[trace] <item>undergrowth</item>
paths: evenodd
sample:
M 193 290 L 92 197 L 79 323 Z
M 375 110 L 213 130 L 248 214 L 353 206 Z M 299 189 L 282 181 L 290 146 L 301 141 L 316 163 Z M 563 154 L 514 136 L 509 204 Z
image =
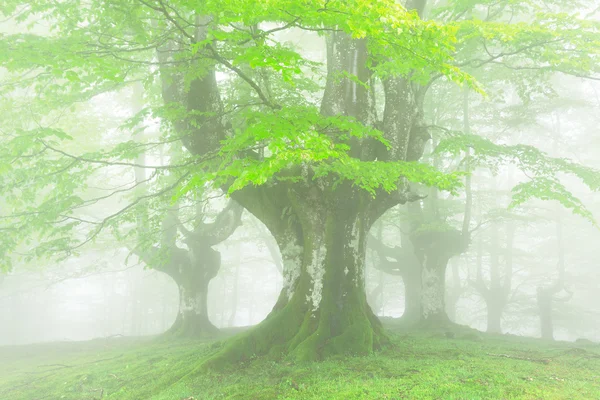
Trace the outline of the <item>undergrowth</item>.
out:
M 393 346 L 381 352 L 362 357 L 332 358 L 322 362 L 306 363 L 258 358 L 215 372 L 194 373 L 200 363 L 221 346 L 221 341 L 171 341 L 125 338 L 73 343 L 56 343 L 0 348 L 0 399 L 23 400 L 41 399 L 94 400 L 107 399 L 130 400 L 291 399 L 585 399 L 600 399 L 600 345 L 551 342 L 500 335 L 492 336 L 469 333 L 437 333 L 413 331 L 409 333 L 391 332 Z

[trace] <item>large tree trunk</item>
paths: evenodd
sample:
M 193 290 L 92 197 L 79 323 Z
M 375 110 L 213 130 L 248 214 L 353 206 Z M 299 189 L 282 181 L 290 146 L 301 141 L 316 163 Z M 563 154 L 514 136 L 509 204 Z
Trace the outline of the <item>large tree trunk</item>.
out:
M 376 201 L 366 191 L 350 185 L 347 180 L 333 181 L 330 176 L 314 179 L 314 164 L 308 160 L 279 173 L 259 187 L 247 186 L 232 193 L 232 197 L 264 223 L 275 238 L 282 254 L 284 281 L 282 291 L 271 313 L 262 323 L 229 342 L 223 349 L 206 362 L 206 366 L 247 359 L 255 355 L 285 353 L 302 360 L 317 359 L 332 354 L 367 354 L 387 341 L 380 323 L 367 304 L 364 288 L 364 264 L 366 235 L 372 223 L 386 210 L 407 199 L 407 187 L 401 181 L 397 191 L 390 195 L 379 188 Z M 376 145 L 374 139 L 338 136 L 336 132 L 328 133 L 335 142 L 350 145 L 349 154 L 364 161 L 407 161 L 418 160 L 429 137 L 422 116 L 422 91 L 406 77 L 390 76 L 384 79 L 385 109 L 382 122 L 377 120 L 374 87 L 366 39 L 353 39 L 349 33 L 335 31 L 327 34 L 327 75 L 321 110 L 324 117 L 351 116 L 367 127 L 380 126 L 390 146 Z M 186 96 L 180 95 L 187 90 L 163 82 L 163 97 L 166 102 L 183 102 L 195 117 L 174 124 L 178 131 L 191 133 L 184 144 L 193 155 L 202 156 L 217 150 L 228 129 L 223 116 L 219 90 L 215 80 L 216 69 L 206 63 L 207 73 L 198 78 L 196 73 Z M 262 102 L 266 113 L 278 110 L 283 106 L 273 102 L 249 76 L 243 76 L 209 43 L 197 52 L 215 62 L 225 65 L 251 86 Z M 195 42 L 199 43 L 207 37 L 210 23 L 198 23 Z M 161 61 L 161 76 L 178 72 Z M 261 158 L 261 152 L 254 153 L 249 149 L 245 156 Z M 302 182 L 287 178 L 301 175 Z M 352 75 L 368 85 L 359 84 Z
M 364 264 L 367 231 L 370 227 L 368 211 L 368 198 L 350 189 L 333 191 L 328 188 L 321 189 L 312 185 L 306 190 L 289 192 L 288 197 L 301 229 L 301 235 L 294 237 L 290 229 L 279 234 L 275 230 L 275 236 L 282 249 L 285 277 L 283 290 L 273 310 L 263 322 L 236 340 L 206 363 L 210 365 L 247 359 L 253 356 L 268 353 L 272 355 L 288 354 L 299 360 L 315 360 L 334 354 L 367 354 L 380 347 L 387 340 L 380 323 L 367 304 L 364 288 Z

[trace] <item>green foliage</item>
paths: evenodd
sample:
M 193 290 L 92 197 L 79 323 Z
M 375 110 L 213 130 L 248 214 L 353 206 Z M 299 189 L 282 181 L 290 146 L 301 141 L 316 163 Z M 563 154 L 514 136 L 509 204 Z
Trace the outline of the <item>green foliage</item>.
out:
M 379 188 L 389 192 L 397 189 L 402 178 L 447 190 L 454 191 L 461 185 L 459 174 L 444 174 L 427 165 L 414 162 L 397 162 L 363 161 L 349 154 L 351 140 L 369 138 L 387 144 L 380 131 L 364 126 L 350 117 L 341 116 L 323 117 L 315 107 L 291 107 L 267 112 L 247 111 L 242 114 L 248 126 L 225 141 L 216 159 L 205 164 L 209 173 L 194 176 L 179 194 L 185 194 L 211 181 L 218 187 L 228 182 L 230 193 L 249 185 L 262 185 L 268 182 L 287 181 L 298 182 L 316 178 L 331 177 L 333 187 L 345 179 L 374 195 Z M 240 158 L 239 153 L 251 149 L 264 149 L 264 156 Z
M 320 179 L 333 186 L 346 180 L 372 194 L 394 191 L 408 180 L 454 192 L 460 187 L 460 173 L 444 174 L 427 164 L 394 160 L 365 161 L 349 151 L 355 141 L 384 142 L 381 132 L 347 116 L 323 117 L 318 110 L 327 68 L 281 37 L 294 29 L 328 36 L 334 29 L 366 42 L 369 52 L 367 63 L 375 80 L 404 76 L 416 85 L 428 85 L 440 79 L 482 91 L 486 80 L 491 79 L 485 67 L 501 64 L 512 72 L 532 69 L 549 74 L 558 71 L 577 76 L 588 76 L 599 71 L 598 23 L 563 13 L 575 4 L 546 1 L 501 2 L 465 0 L 451 1 L 432 13 L 434 19 L 424 20 L 395 0 L 339 0 L 317 1 L 280 0 L 136 1 L 71 1 L 61 2 L 9 0 L 3 3 L 3 15 L 11 16 L 9 29 L 0 35 L 2 135 L 0 150 L 0 187 L 4 209 L 1 214 L 0 263 L 5 269 L 17 248 L 38 256 L 67 255 L 108 228 L 122 240 L 127 240 L 141 208 L 153 208 L 148 217 L 148 246 L 155 242 L 161 216 L 177 190 L 179 196 L 192 196 L 208 182 L 235 191 L 247 186 Z M 197 160 L 185 153 L 178 162 L 149 169 L 146 197 L 131 195 L 129 204 L 116 213 L 91 219 L 82 212 L 105 196 L 93 190 L 89 182 L 105 175 L 130 175 L 138 156 L 159 146 L 162 151 L 194 129 L 200 129 L 202 118 L 222 118 L 232 129 L 219 151 Z M 536 179 L 515 188 L 515 205 L 533 197 L 554 199 L 589 218 L 584 206 L 559 183 L 559 170 L 578 176 L 592 189 L 598 185 L 593 171 L 520 148 L 517 158 L 527 164 Z M 185 98 L 191 83 L 213 67 L 218 73 L 224 114 L 192 112 L 181 102 L 162 99 L 164 87 L 182 81 L 183 92 L 174 97 Z M 122 94 L 124 89 L 143 84 L 143 104 L 115 131 L 92 118 L 98 95 Z M 138 135 L 145 120 L 158 119 L 161 130 L 157 144 L 145 143 Z M 525 97 L 548 86 L 523 78 L 519 92 Z M 210 15 L 212 19 L 204 39 L 195 38 L 195 26 L 204 24 L 196 16 Z M 372 85 L 345 71 L 339 76 L 370 90 Z M 515 11 L 528 18 L 526 23 L 506 18 Z M 106 197 L 124 199 L 131 186 Z M 66 115 L 76 122 L 66 127 L 57 122 Z M 535 167 L 540 156 L 546 169 Z M 122 110 L 114 109 L 115 118 Z
M 554 158 L 534 147 L 525 145 L 506 145 L 496 144 L 480 136 L 454 132 L 439 143 L 436 152 L 454 155 L 460 155 L 468 149 L 472 150 L 468 159 L 472 166 L 485 166 L 496 172 L 500 164 L 515 164 L 530 180 L 523 182 L 514 187 L 511 208 L 518 206 L 534 198 L 545 200 L 556 200 L 566 208 L 582 216 L 595 224 L 594 216 L 586 207 L 583 202 L 571 193 L 561 181 L 561 175 L 566 174 L 576 177 L 592 191 L 600 191 L 600 171 L 578 164 L 564 158 Z

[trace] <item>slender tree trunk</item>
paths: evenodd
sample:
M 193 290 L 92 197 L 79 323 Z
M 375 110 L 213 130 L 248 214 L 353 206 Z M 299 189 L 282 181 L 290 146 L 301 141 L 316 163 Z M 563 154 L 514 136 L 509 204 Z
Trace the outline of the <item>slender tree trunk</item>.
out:
M 553 340 L 553 334 L 554 330 L 552 316 L 552 304 L 553 296 L 555 292 L 554 285 L 553 287 L 545 288 L 540 287 L 537 291 L 537 299 L 539 314 L 540 322 L 541 338 L 549 340 Z
M 502 294 L 502 287 L 500 267 L 500 254 L 499 231 L 498 224 L 494 224 L 491 229 L 491 244 L 490 267 L 490 285 L 488 294 L 485 298 L 487 306 L 487 316 L 488 320 L 487 327 L 487 332 L 492 333 L 501 333 L 501 320 L 502 310 L 501 299 L 497 298 Z
M 496 299 L 492 298 L 487 300 L 487 333 L 502 333 L 501 321 L 503 313 L 504 305 L 501 299 Z
M 459 266 L 455 259 L 450 261 L 451 266 L 452 276 L 452 283 L 446 292 L 446 310 L 449 318 L 452 322 L 456 322 L 456 310 L 458 301 L 463 291 L 461 284 Z
M 558 254 L 558 264 L 557 262 L 558 277 L 556 281 L 553 285 L 546 287 L 538 287 L 537 292 L 537 298 L 540 320 L 541 337 L 544 339 L 554 340 L 554 329 L 552 313 L 552 308 L 553 302 L 559 300 L 554 296 L 565 288 L 565 260 L 563 234 L 563 225 L 559 214 L 558 218 L 556 222 L 556 230 Z M 561 301 L 566 301 L 571 298 L 572 292 L 565 298 Z M 560 213 L 559 209 L 556 213 Z
M 403 321 L 406 321 L 410 323 L 415 322 L 420 320 L 422 305 L 422 274 L 420 269 L 415 269 L 409 268 L 406 272 L 401 275 L 404 283 L 405 293 L 405 305 L 404 312 L 402 316 Z

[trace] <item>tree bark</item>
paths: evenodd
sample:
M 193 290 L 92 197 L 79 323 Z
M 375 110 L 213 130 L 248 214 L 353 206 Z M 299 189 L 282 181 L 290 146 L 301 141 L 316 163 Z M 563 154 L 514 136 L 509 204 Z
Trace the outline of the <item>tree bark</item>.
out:
M 209 319 L 208 310 L 208 289 L 210 281 L 217 275 L 221 262 L 220 253 L 205 245 L 201 250 L 199 246 L 190 253 L 195 254 L 201 254 L 201 257 L 195 257 L 189 254 L 181 254 L 181 257 L 189 257 L 189 263 L 175 271 L 168 272 L 178 285 L 180 298 L 178 314 L 174 324 L 166 334 L 184 337 L 192 337 L 209 336 L 215 334 L 218 330 Z
M 258 187 L 247 186 L 232 193 L 232 197 L 265 224 L 276 240 L 282 254 L 284 282 L 281 293 L 271 313 L 263 322 L 238 338 L 232 340 L 205 365 L 248 359 L 254 355 L 288 353 L 298 359 L 317 359 L 332 354 L 365 354 L 381 346 L 386 340 L 381 325 L 367 304 L 364 288 L 364 261 L 367 232 L 371 225 L 384 211 L 409 198 L 407 185 L 401 181 L 392 196 L 380 189 L 375 200 L 363 190 L 349 185 L 347 181 L 335 182 L 329 177 L 315 179 L 311 161 L 294 165 Z M 349 154 L 363 161 L 387 160 L 396 161 L 416 160 L 422 155 L 424 143 L 429 137 L 422 120 L 422 94 L 410 80 L 399 76 L 386 77 L 383 83 L 386 104 L 382 122 L 377 120 L 373 85 L 366 39 L 354 39 L 347 33 L 336 31 L 327 35 L 327 75 L 321 110 L 323 116 L 350 116 L 367 127 L 380 126 L 390 146 L 375 146 L 374 140 L 330 133 L 332 140 L 349 145 Z M 173 123 L 176 129 L 191 134 L 183 143 L 191 153 L 200 157 L 218 150 L 220 142 L 228 128 L 223 118 L 219 89 L 215 83 L 215 68 L 209 68 L 212 62 L 231 65 L 211 44 L 206 44 L 196 52 L 207 57 L 207 72 L 189 85 L 189 93 L 185 96 L 179 94 L 188 90 L 171 87 L 164 83 L 163 99 L 181 102 L 193 113 L 187 120 Z M 234 70 L 261 99 L 266 113 L 283 108 L 267 98 L 252 78 Z M 197 38 L 205 38 L 211 22 L 197 24 Z M 302 172 L 302 182 L 293 182 L 285 178 L 286 174 Z M 249 150 L 241 155 L 260 158 L 262 153 Z M 161 61 L 161 76 L 168 73 L 169 66 Z M 368 85 L 358 84 L 351 75 Z
M 211 366 L 234 361 L 242 361 L 256 355 L 268 353 L 275 356 L 287 354 L 299 360 L 316 360 L 335 354 L 368 354 L 388 341 L 380 323 L 367 304 L 364 288 L 364 263 L 367 233 L 370 227 L 370 220 L 368 216 L 369 198 L 350 188 L 333 190 L 311 185 L 302 191 L 292 190 L 288 193 L 288 199 L 302 229 L 301 241 L 293 240 L 283 232 L 274 236 L 282 248 L 285 279 L 284 287 L 274 309 L 262 323 L 233 341 L 224 349 L 206 363 Z
M 423 326 L 441 326 L 451 322 L 446 311 L 445 296 L 445 280 L 447 266 L 450 258 L 465 251 L 469 240 L 464 238 L 460 231 L 452 230 L 446 231 L 417 231 L 412 237 L 412 241 L 415 248 L 415 252 L 422 265 L 422 286 L 420 319 Z
M 422 275 L 421 268 L 416 269 L 409 269 L 402 275 L 405 291 L 405 305 L 404 312 L 401 318 L 408 323 L 414 323 L 420 320 L 422 305 Z

